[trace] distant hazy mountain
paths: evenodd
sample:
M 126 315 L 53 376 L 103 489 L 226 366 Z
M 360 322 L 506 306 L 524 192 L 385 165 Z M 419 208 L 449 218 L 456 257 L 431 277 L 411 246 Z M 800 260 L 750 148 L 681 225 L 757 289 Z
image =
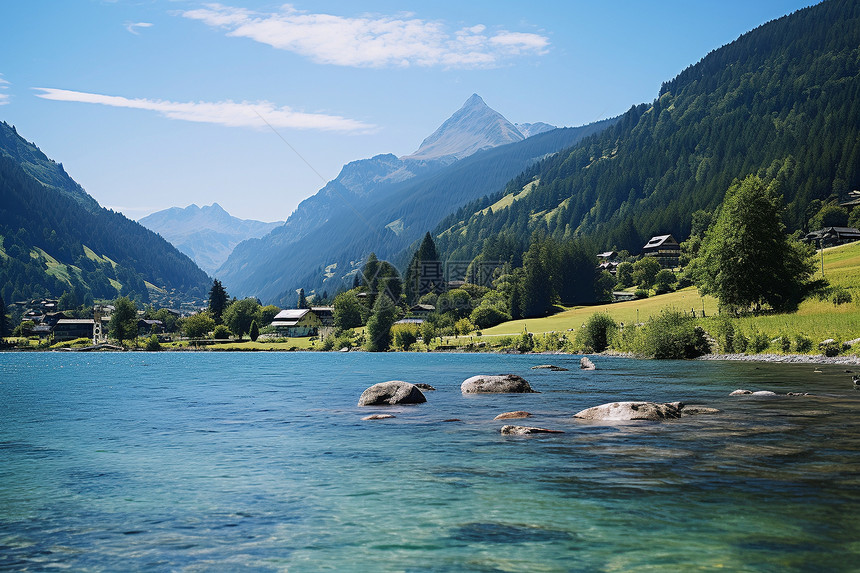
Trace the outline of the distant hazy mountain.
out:
M 284 225 L 282 221 L 268 223 L 254 220 L 246 220 L 233 217 L 216 202 L 209 206 L 199 207 L 193 204 L 185 208 L 174 207 L 154 213 L 139 220 L 140 224 L 159 234 L 192 259 L 205 271 L 211 274 L 221 266 L 238 243 L 248 239 L 262 237 L 278 226 Z
M 460 109 L 456 112 L 433 133 L 424 140 L 417 151 L 403 159 L 435 159 L 450 158 L 461 159 L 479 151 L 522 140 L 526 137 L 515 126 L 499 113 L 487 106 L 480 96 L 473 94 Z
M 557 128 L 556 126 L 542 122 L 538 122 L 534 123 L 518 123 L 513 125 L 526 137 L 530 137 Z
M 194 262 L 161 237 L 119 213 L 103 208 L 68 175 L 61 165 L 48 158 L 33 144 L 20 137 L 14 127 L 0 121 L 0 293 L 7 302 L 47 296 L 58 297 L 66 291 L 76 298 L 78 303 L 87 303 L 94 299 L 112 299 L 120 295 L 128 295 L 142 302 L 153 301 L 172 306 L 191 300 L 203 301 L 211 280 Z

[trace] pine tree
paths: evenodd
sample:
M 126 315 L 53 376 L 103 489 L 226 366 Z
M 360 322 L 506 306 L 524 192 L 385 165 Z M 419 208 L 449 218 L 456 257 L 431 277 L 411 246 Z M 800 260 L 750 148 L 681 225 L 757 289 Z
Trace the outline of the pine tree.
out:
M 442 267 L 435 244 L 430 233 L 427 232 L 421 244 L 414 254 L 407 270 L 405 287 L 407 300 L 410 304 L 416 304 L 421 296 L 430 293 L 441 293 L 443 285 L 443 278 Z
M 219 280 L 215 279 L 209 293 L 209 309 L 212 317 L 215 321 L 216 325 L 222 323 L 223 314 L 228 304 L 228 296 L 226 291 Z
M 250 339 L 254 342 L 258 339 L 260 333 L 258 325 L 256 320 L 253 320 L 250 327 L 249 334 Z
M 380 294 L 377 298 L 372 310 L 372 314 L 367 324 L 367 338 L 366 347 L 368 351 L 377 352 L 386 351 L 390 347 L 391 341 L 391 328 L 395 321 L 395 308 L 392 302 L 388 296 L 384 294 Z
M 298 299 L 297 306 L 298 309 L 305 309 L 310 308 L 303 288 L 300 288 L 298 295 Z

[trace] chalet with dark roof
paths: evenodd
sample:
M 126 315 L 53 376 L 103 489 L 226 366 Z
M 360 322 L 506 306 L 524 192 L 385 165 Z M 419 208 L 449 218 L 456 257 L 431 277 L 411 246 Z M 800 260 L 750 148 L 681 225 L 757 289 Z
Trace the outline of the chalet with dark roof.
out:
M 643 256 L 653 257 L 660 263 L 661 267 L 670 269 L 678 266 L 680 257 L 680 245 L 676 239 L 671 234 L 667 235 L 653 236 L 643 248 L 642 252 Z
M 94 319 L 67 319 L 63 318 L 58 320 L 52 329 L 53 338 L 55 343 L 82 338 L 93 339 L 94 335 L 95 323 Z
M 860 240 L 860 232 L 857 228 L 845 227 L 827 227 L 807 234 L 802 241 L 821 247 L 826 247 L 845 244 Z

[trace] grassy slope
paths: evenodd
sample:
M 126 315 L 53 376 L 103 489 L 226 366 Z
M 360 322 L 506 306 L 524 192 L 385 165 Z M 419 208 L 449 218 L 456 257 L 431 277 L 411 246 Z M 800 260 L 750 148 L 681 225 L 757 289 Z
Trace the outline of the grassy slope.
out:
M 848 340 L 860 337 L 860 242 L 824 250 L 825 277 L 834 285 L 849 288 L 854 298 L 853 302 L 837 306 L 827 301 L 806 300 L 795 313 L 740 318 L 738 322 L 741 329 L 747 334 L 755 328 L 771 336 L 804 334 L 816 342 L 829 338 Z M 627 324 L 635 323 L 637 316 L 641 323 L 665 308 L 672 307 L 683 310 L 696 309 L 697 314 L 702 310 L 702 303 L 709 318 L 717 313 L 717 302 L 711 297 L 700 297 L 696 289 L 692 287 L 680 291 L 636 301 L 585 307 L 576 307 L 546 318 L 511 321 L 483 331 L 484 336 L 520 334 L 525 329 L 532 333 L 559 332 L 579 328 L 592 313 L 607 312 L 617 321 Z

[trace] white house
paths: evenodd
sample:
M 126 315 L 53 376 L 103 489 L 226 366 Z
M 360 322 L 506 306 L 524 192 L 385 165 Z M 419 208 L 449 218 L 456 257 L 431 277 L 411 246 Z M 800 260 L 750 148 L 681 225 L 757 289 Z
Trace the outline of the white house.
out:
M 318 316 L 309 309 L 287 309 L 278 313 L 271 324 L 276 330 L 279 335 L 287 337 L 304 337 L 317 335 L 322 324 L 322 322 Z

